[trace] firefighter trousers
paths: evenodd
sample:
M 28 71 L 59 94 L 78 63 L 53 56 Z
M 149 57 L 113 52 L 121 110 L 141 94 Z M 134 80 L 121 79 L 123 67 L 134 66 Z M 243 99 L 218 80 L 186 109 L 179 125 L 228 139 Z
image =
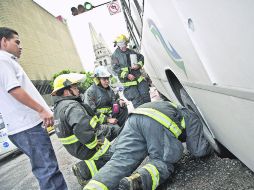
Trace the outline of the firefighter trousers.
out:
M 127 100 L 132 102 L 134 108 L 136 108 L 141 105 L 148 102 L 152 102 L 151 101 L 149 90 L 149 86 L 147 82 L 147 81 L 144 80 L 137 84 L 138 85 L 128 87 L 124 89 L 124 95 Z
M 106 186 L 108 189 L 113 190 L 117 188 L 120 180 L 125 177 L 130 176 L 135 171 L 141 174 L 142 183 L 143 189 L 149 190 L 154 189 L 160 184 L 164 182 L 173 172 L 174 168 L 173 164 L 177 162 L 181 157 L 184 149 L 181 142 L 167 129 L 156 121 L 146 116 L 133 114 L 128 119 L 123 130 L 115 142 L 115 151 L 109 162 L 105 165 L 100 170 L 92 179 Z M 185 118 L 187 139 L 186 140 L 187 147 L 193 156 L 204 156 L 210 152 L 211 148 L 208 142 L 204 137 L 202 128 L 202 124 L 197 116 L 193 113 L 184 108 L 181 111 Z M 152 176 L 147 166 L 151 166 L 156 169 L 157 175 Z M 137 169 L 140 164 L 148 155 L 148 158 L 144 166 Z

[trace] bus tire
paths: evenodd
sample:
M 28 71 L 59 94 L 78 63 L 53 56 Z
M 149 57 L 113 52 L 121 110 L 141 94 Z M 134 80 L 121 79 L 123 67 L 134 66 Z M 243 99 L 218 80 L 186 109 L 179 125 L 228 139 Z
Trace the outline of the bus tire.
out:
M 205 123 L 199 111 L 189 95 L 188 94 L 184 88 L 179 89 L 181 101 L 183 104 L 183 106 L 193 111 L 198 114 L 199 117 L 203 124 L 203 128 L 204 134 L 211 145 L 215 151 L 218 156 L 222 158 L 235 158 L 235 156 L 226 148 L 217 140 L 214 137 L 211 132 L 209 128 Z

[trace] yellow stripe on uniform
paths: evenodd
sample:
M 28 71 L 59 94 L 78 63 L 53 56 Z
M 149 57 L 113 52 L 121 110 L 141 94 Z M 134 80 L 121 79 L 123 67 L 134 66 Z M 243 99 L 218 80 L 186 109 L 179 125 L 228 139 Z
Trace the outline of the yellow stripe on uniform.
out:
M 104 121 L 106 116 L 102 113 L 101 113 L 99 118 L 99 122 L 101 125 Z
M 122 71 L 120 75 L 121 78 L 125 78 L 128 73 L 129 72 Z
M 186 127 L 184 117 L 183 117 L 181 121 L 181 125 L 183 128 L 184 130 Z
M 94 141 L 93 141 L 90 143 L 84 145 L 90 149 L 93 149 L 97 144 L 98 143 L 97 138 L 97 137 L 96 135 Z
M 97 123 L 99 120 L 97 116 L 93 116 L 91 120 L 90 119 L 90 124 L 92 128 L 95 128 L 97 124 Z
M 184 130 L 186 127 L 184 117 L 183 117 L 181 121 L 181 125 Z M 173 103 L 174 102 L 169 102 L 169 104 L 176 108 L 178 107 L 177 104 Z
M 156 188 L 159 184 L 159 177 L 160 179 L 159 173 L 157 169 L 154 165 L 150 164 L 146 164 L 146 165 L 142 167 L 144 168 L 150 173 L 152 180 L 152 190 L 155 190 Z
M 125 85 L 125 87 L 137 85 L 137 81 L 130 81 L 132 82 L 128 82 L 122 83 L 124 87 Z
M 98 170 L 94 161 L 95 160 L 85 160 L 85 162 L 87 165 L 90 171 L 92 178 L 98 171 Z
M 77 142 L 78 140 L 76 136 L 75 135 L 71 135 L 71 136 L 63 138 L 59 138 L 60 142 L 65 145 L 68 144 L 72 144 Z
M 124 67 L 126 68 L 121 68 L 121 72 L 122 71 L 120 75 L 120 78 L 125 78 L 128 73 L 128 67 Z
M 141 61 L 140 60 L 137 64 L 141 67 L 143 67 L 144 63 Z
M 108 188 L 102 183 L 98 181 L 94 180 L 90 180 L 90 182 L 82 189 L 85 190 L 108 190 Z
M 110 107 L 105 107 L 103 108 L 99 108 L 98 107 L 97 112 L 102 113 L 111 113 L 112 112 L 112 108 Z
M 173 103 L 174 102 L 169 102 L 169 104 L 176 108 L 177 108 L 177 104 Z
M 138 81 L 138 83 L 142 82 L 144 79 L 144 77 L 142 76 L 140 76 L 137 81 Z
M 88 159 L 91 160 L 97 160 L 103 155 L 104 155 L 110 146 L 110 142 L 105 138 L 104 142 L 100 149 L 94 154 L 92 158 Z
M 133 113 L 144 115 L 145 115 L 152 118 L 157 121 L 168 129 L 173 133 L 176 138 L 180 137 L 179 136 L 182 132 L 181 130 L 174 121 L 169 118 L 169 117 L 162 113 L 154 109 L 150 108 L 138 108 L 134 110 Z

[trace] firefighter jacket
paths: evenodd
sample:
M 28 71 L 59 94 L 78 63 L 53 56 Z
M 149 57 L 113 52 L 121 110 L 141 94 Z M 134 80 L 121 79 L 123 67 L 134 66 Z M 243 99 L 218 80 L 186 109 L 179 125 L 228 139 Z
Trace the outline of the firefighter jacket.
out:
M 54 107 L 55 129 L 56 133 L 60 141 L 70 154 L 82 160 L 97 160 L 109 149 L 110 143 L 103 135 L 99 135 L 98 133 L 100 125 L 98 123 L 98 118 L 89 106 L 82 103 L 81 97 L 71 96 L 66 97 L 58 96 L 54 96 Z M 100 149 L 97 148 L 98 141 L 104 142 Z
M 132 86 L 134 86 L 141 82 L 143 79 L 144 81 L 144 77 L 142 77 L 140 69 L 136 70 L 131 69 L 131 54 L 135 54 L 137 58 L 137 64 L 142 68 L 144 64 L 144 57 L 143 55 L 136 52 L 134 50 L 128 49 L 125 52 L 121 51 L 119 47 L 115 50 L 115 51 L 112 56 L 112 60 L 113 68 L 114 72 L 117 73 L 119 79 L 125 88 Z M 132 81 L 127 78 L 128 74 L 131 74 L 135 76 L 136 77 L 135 80 Z
M 165 127 L 177 138 L 182 141 L 184 137 L 183 137 L 185 130 L 186 127 L 184 118 L 181 113 L 181 109 L 184 108 L 180 106 L 168 101 L 162 101 L 160 102 L 152 102 L 146 103 L 140 106 L 131 113 L 132 114 L 138 114 L 145 115 L 155 120 L 161 124 Z
M 98 85 L 94 84 L 88 88 L 85 94 L 84 101 L 87 104 L 92 108 L 94 112 L 98 115 L 100 124 L 108 123 L 107 122 L 107 118 L 111 116 L 112 112 L 112 108 L 113 104 L 117 102 L 119 97 L 114 92 L 110 86 L 107 88 L 106 89 L 104 88 L 99 84 Z

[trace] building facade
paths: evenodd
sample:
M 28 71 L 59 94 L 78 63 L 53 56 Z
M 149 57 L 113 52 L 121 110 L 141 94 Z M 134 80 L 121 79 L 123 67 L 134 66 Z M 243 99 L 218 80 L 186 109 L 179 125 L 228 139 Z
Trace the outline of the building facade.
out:
M 42 95 L 46 95 L 51 92 L 51 88 L 49 82 L 52 78 L 53 74 L 57 73 L 63 70 L 69 70 L 78 72 L 83 70 L 83 67 L 66 24 L 52 15 L 32 0 L 12 0 L 4 1 L 0 0 L 0 27 L 9 27 L 15 29 L 19 34 L 23 49 L 21 58 L 19 62 Z

